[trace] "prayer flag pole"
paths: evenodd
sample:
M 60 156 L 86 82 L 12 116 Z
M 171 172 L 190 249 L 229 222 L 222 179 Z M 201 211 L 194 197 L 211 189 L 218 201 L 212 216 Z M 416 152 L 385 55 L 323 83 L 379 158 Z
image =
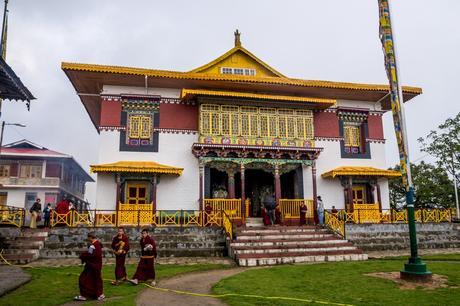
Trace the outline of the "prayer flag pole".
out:
M 410 243 L 410 247 L 411 255 L 400 274 L 401 278 L 410 280 L 421 281 L 426 281 L 431 279 L 432 273 L 428 271 L 426 265 L 418 255 L 418 248 L 416 234 L 414 200 L 415 194 L 410 169 L 408 144 L 404 111 L 402 86 L 400 84 L 399 72 L 397 62 L 395 37 L 392 31 L 392 24 L 390 16 L 391 7 L 388 0 L 378 0 L 379 8 L 380 34 L 385 60 L 385 66 L 390 85 L 390 98 L 396 137 L 398 145 L 400 160 L 400 165 L 403 184 L 406 190 L 406 198 Z

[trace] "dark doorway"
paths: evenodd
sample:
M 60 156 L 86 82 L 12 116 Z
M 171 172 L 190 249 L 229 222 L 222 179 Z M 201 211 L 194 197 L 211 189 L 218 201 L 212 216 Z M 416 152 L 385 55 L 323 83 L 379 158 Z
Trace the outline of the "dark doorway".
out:
M 274 178 L 273 174 L 262 170 L 248 169 L 245 172 L 246 185 L 245 188 L 246 194 L 246 198 L 249 198 L 251 202 L 250 216 L 255 217 L 261 217 L 261 209 L 263 204 L 262 202 L 262 198 L 267 191 L 274 192 Z

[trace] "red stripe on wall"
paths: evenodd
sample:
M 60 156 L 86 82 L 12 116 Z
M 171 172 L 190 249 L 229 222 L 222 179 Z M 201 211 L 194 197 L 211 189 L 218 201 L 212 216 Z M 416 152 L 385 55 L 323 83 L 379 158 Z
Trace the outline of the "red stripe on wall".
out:
M 371 115 L 369 116 L 368 117 L 368 138 L 373 139 L 384 139 L 383 125 L 382 120 L 382 116 L 375 116 Z
M 120 101 L 108 101 L 102 100 L 101 103 L 101 115 L 100 126 L 119 126 L 121 122 L 121 116 L 122 106 Z
M 198 130 L 198 106 L 194 105 L 174 104 L 165 104 L 160 104 L 160 124 L 159 128 L 182 129 L 194 130 Z
M 340 137 L 339 130 L 339 122 L 338 118 L 336 114 L 331 112 L 314 112 L 314 131 L 315 137 Z

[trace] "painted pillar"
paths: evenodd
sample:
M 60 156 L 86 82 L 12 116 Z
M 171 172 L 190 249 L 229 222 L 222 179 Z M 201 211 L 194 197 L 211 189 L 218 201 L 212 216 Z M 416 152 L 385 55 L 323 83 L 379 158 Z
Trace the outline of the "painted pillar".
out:
M 317 190 L 316 171 L 316 161 L 313 161 L 312 166 L 312 178 L 313 196 L 313 207 L 314 223 L 317 224 L 319 223 L 319 220 L 317 212 Z
M 157 175 L 154 175 L 152 179 L 152 185 L 151 196 L 151 200 L 153 204 L 153 208 L 155 212 L 157 209 Z
M 117 172 L 115 175 L 116 187 L 116 209 L 118 212 L 119 208 L 119 203 L 121 200 L 121 181 L 120 176 Z
M 203 211 L 204 205 L 203 206 L 204 201 L 204 197 L 203 193 L 204 185 L 204 165 L 201 161 L 199 164 L 199 209 Z
M 279 203 L 279 201 L 281 197 L 281 186 L 279 169 L 279 165 L 275 163 L 274 168 L 274 177 L 275 195 L 275 199 L 277 206 Z
M 243 214 L 244 216 L 245 208 L 245 167 L 243 163 L 240 164 L 241 178 L 241 206 Z
M 378 181 L 376 183 L 377 194 L 377 198 L 379 205 L 379 210 L 382 211 L 382 205 L 381 196 L 381 192 L 380 187 Z
M 349 206 L 348 210 L 352 212 L 353 212 L 353 187 L 352 178 L 350 175 L 348 178 L 348 206 Z
M 235 173 L 233 170 L 229 170 L 227 171 L 228 179 L 228 197 L 229 199 L 233 199 L 236 197 L 235 194 Z

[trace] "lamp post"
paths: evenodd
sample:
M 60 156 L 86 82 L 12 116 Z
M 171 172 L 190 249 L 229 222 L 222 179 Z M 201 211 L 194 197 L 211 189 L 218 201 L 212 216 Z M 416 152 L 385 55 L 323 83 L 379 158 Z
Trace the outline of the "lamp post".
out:
M 18 123 L 7 123 L 4 121 L 3 120 L 1 125 L 0 140 L 0 159 L 1 157 L 1 150 L 3 141 L 3 137 L 5 126 L 11 125 L 10 126 L 26 127 L 26 125 Z
M 458 182 L 456 177 L 456 173 L 455 169 L 454 160 L 455 156 L 453 151 L 452 153 L 452 158 L 453 172 L 454 188 L 456 204 L 456 219 L 458 220 L 460 219 L 460 215 L 459 202 L 457 186 Z

